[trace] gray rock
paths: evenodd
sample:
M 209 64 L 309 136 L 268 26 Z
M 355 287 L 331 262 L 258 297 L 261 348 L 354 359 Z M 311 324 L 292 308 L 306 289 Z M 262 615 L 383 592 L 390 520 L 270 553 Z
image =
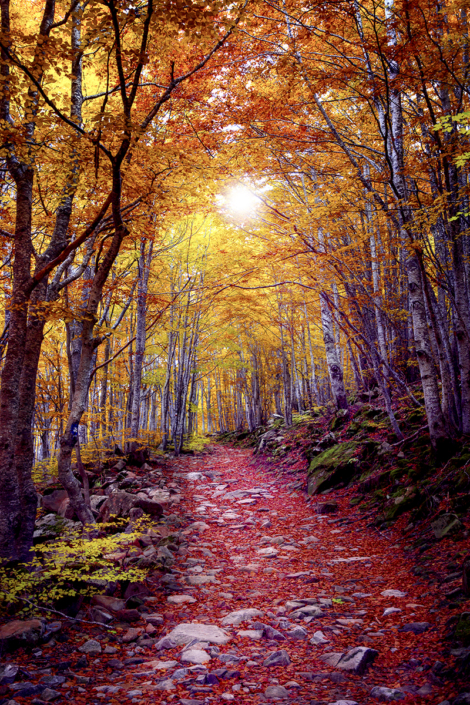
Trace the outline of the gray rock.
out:
M 444 537 L 457 532 L 462 528 L 462 524 L 456 515 L 448 513 L 449 514 L 443 514 L 430 524 L 435 537 L 438 539 L 444 538 Z
M 230 664 L 237 664 L 240 662 L 240 658 L 234 654 L 230 654 L 226 653 L 228 654 L 222 654 L 218 655 L 217 659 L 223 663 Z
M 291 662 L 288 653 L 284 650 L 279 650 L 268 655 L 268 656 L 263 663 L 263 666 L 269 667 L 274 666 L 288 666 Z
M 272 640 L 282 641 L 286 639 L 286 638 L 281 632 L 269 625 L 259 622 L 255 622 L 251 625 L 253 629 L 263 631 L 263 637 L 267 639 Z
M 319 617 L 323 615 L 322 610 L 318 606 L 314 605 L 305 605 L 297 609 L 291 613 L 290 617 L 300 617 L 304 616 L 313 617 Z
M 168 637 L 169 636 L 165 636 L 158 641 L 156 642 L 155 646 L 157 650 L 170 649 L 176 648 L 178 645 L 173 639 Z
M 360 704 L 356 702 L 358 701 L 344 700 L 339 700 L 329 704 L 330 705 L 358 705 Z
M 386 687 L 378 686 L 372 688 L 371 693 L 370 693 L 372 697 L 382 702 L 388 702 L 401 700 L 405 698 L 405 695 L 403 691 Z
M 174 690 L 176 687 L 172 679 L 166 679 L 162 681 L 161 681 L 157 684 L 154 687 L 155 690 L 168 691 Z
M 404 598 L 406 595 L 406 593 L 399 590 L 393 589 L 388 589 L 381 592 L 381 595 L 385 597 L 389 597 Z
M 300 626 L 296 626 L 288 633 L 291 638 L 300 640 L 302 639 L 306 639 L 308 638 L 308 634 L 307 630 L 303 627 L 299 625 Z
M 319 645 L 323 644 L 328 643 L 328 640 L 323 633 L 319 630 L 314 633 L 314 634 L 309 643 L 313 645 Z
M 285 687 L 278 685 L 274 685 L 272 686 L 268 686 L 264 692 L 265 697 L 269 699 L 286 699 L 289 695 L 289 691 Z
M 183 623 L 174 628 L 167 636 L 178 646 L 189 643 L 195 639 L 200 641 L 222 645 L 227 644 L 231 638 L 224 630 L 216 626 L 198 623 Z
M 418 622 L 416 623 L 410 623 L 403 626 L 399 631 L 404 632 L 411 632 L 415 634 L 422 634 L 430 628 L 430 623 L 424 622 Z
M 45 701 L 46 702 L 51 702 L 61 697 L 61 693 L 57 691 L 50 688 L 46 688 L 42 691 L 41 695 L 41 699 Z
M 342 657 L 337 664 L 336 667 L 342 670 L 346 670 L 361 675 L 365 672 L 370 664 L 375 660 L 378 655 L 378 652 L 372 649 L 365 647 L 355 647 L 342 656 Z
M 20 667 L 15 664 L 11 663 L 6 663 L 0 667 L 0 685 L 4 685 L 13 683 L 17 676 Z
M 236 626 L 240 624 L 245 621 L 249 621 L 256 617 L 261 617 L 265 614 L 261 610 L 254 608 L 247 608 L 231 612 L 222 619 L 222 625 L 232 625 Z
M 202 664 L 208 663 L 211 659 L 210 655 L 204 650 L 195 648 L 185 650 L 181 656 L 181 660 L 183 663 Z
M 455 700 L 454 700 L 452 705 L 470 705 L 470 692 L 466 692 L 464 693 L 460 693 Z
M 59 686 L 63 684 L 66 680 L 65 676 L 53 675 L 46 675 L 41 679 L 41 683 L 50 688 L 54 688 Z
M 78 651 L 85 654 L 101 654 L 102 651 L 100 643 L 97 640 L 92 639 L 88 640 L 78 648 Z
M 319 655 L 319 659 L 331 667 L 335 669 L 343 656 L 343 652 L 330 652 L 332 653 L 327 653 L 320 656 Z

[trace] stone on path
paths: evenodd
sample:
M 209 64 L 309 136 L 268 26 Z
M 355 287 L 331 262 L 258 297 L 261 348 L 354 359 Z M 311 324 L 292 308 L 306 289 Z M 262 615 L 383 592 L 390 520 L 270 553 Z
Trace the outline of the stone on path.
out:
M 167 600 L 169 603 L 179 605 L 185 603 L 195 603 L 197 600 L 193 597 L 189 595 L 181 594 L 177 595 L 172 595 L 167 597 Z
M 88 640 L 78 648 L 78 651 L 82 653 L 91 655 L 94 654 L 101 654 L 102 650 L 101 645 L 97 640 L 92 639 Z
M 185 663 L 200 664 L 208 663 L 211 659 L 210 655 L 203 649 L 186 649 L 181 656 L 181 661 Z
M 231 638 L 224 630 L 214 625 L 209 625 L 195 622 L 193 623 L 184 623 L 177 626 L 164 638 L 169 639 L 177 646 L 187 644 L 196 639 L 202 642 L 206 642 L 221 645 L 227 644 Z M 157 647 L 158 648 L 172 648 L 170 647 Z
M 313 636 L 310 640 L 310 644 L 312 644 L 319 645 L 328 643 L 328 639 L 325 636 L 322 631 L 316 631 Z
M 261 610 L 254 608 L 248 608 L 244 609 L 238 610 L 232 612 L 225 616 L 222 620 L 222 625 L 232 625 L 236 626 L 242 623 L 242 622 L 251 620 L 256 617 L 261 617 L 265 614 Z
M 375 660 L 378 655 L 378 652 L 372 649 L 365 647 L 355 647 L 342 656 L 338 663 L 336 665 L 337 668 L 353 672 L 359 675 L 364 674 L 370 664 Z
M 415 623 L 410 623 L 403 626 L 399 631 L 404 632 L 411 632 L 418 635 L 423 633 L 431 627 L 430 623 L 424 622 L 417 622 Z
M 272 686 L 268 686 L 264 692 L 265 697 L 269 699 L 283 699 L 289 697 L 289 691 L 285 687 L 278 685 L 274 685 Z
M 407 593 L 394 589 L 388 589 L 381 592 L 381 595 L 385 597 L 392 597 L 401 598 L 405 597 Z
M 279 650 L 268 655 L 268 656 L 263 663 L 263 666 L 269 667 L 274 666 L 286 666 L 291 663 L 290 658 L 288 654 L 285 650 Z
M 305 605 L 293 611 L 291 614 L 292 617 L 308 616 L 309 617 L 319 617 L 323 615 L 322 610 L 318 606 L 314 605 Z
M 237 632 L 237 636 L 241 637 L 242 638 L 248 638 L 254 640 L 258 640 L 262 639 L 263 635 L 263 630 L 249 629 L 247 630 L 241 630 Z
M 388 702 L 401 700 L 405 698 L 405 695 L 403 691 L 386 687 L 378 686 L 371 689 L 371 696 L 376 699 L 383 702 Z

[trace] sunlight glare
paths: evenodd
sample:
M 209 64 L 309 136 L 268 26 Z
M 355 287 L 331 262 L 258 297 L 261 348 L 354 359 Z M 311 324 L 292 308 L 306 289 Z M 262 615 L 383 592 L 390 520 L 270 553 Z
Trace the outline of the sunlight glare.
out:
M 238 186 L 230 192 L 227 200 L 230 210 L 235 214 L 241 216 L 247 216 L 253 213 L 260 202 L 260 199 L 244 186 Z

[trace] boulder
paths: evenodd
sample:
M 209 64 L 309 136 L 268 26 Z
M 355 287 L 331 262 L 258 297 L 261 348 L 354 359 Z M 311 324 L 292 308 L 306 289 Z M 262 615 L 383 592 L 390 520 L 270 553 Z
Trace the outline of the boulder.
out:
M 51 493 L 43 496 L 41 502 L 43 509 L 47 512 L 53 512 L 64 517 L 68 508 L 70 501 L 67 490 L 63 489 L 57 489 Z
M 171 639 L 177 646 L 187 644 L 196 639 L 202 642 L 206 642 L 221 645 L 227 644 L 231 637 L 222 629 L 216 626 L 199 623 L 184 623 L 177 626 L 165 637 Z
M 97 640 L 91 639 L 83 643 L 77 650 L 82 653 L 92 655 L 99 654 L 103 651 L 100 644 Z
M 268 686 L 264 692 L 265 697 L 269 700 L 270 699 L 284 699 L 289 697 L 289 691 L 285 687 L 278 685 L 274 685 L 272 686 Z
M 349 442 L 337 444 L 316 456 L 310 463 L 308 474 L 308 494 L 317 494 L 340 484 L 348 484 L 359 471 L 360 463 L 360 459 L 358 456 L 361 444 L 354 441 L 347 441 Z
M 195 648 L 185 650 L 181 656 L 181 661 L 184 663 L 201 664 L 208 663 L 211 659 L 210 655 L 204 650 Z
M 121 610 L 125 608 L 125 600 L 120 599 L 109 596 L 103 595 L 94 595 L 92 598 L 92 602 L 97 605 L 111 611 L 115 612 Z
M 430 524 L 435 537 L 438 539 L 446 538 L 445 537 L 458 532 L 462 528 L 462 524 L 456 515 L 448 513 L 442 515 Z
M 142 509 L 146 513 L 152 516 L 159 517 L 163 515 L 163 509 L 162 505 L 158 502 L 147 498 L 142 497 L 138 497 L 135 503 L 135 507 Z
M 28 621 L 16 620 L 12 621 L 0 627 L 0 652 L 4 650 L 10 651 L 21 646 L 28 647 L 36 645 L 43 637 L 45 630 L 45 624 L 41 621 L 37 619 L 27 620 Z
M 101 507 L 99 517 L 99 521 L 103 523 L 109 522 L 112 517 L 129 517 L 130 510 L 135 506 L 136 498 L 135 496 L 127 492 L 118 490 L 112 493 L 106 500 Z
M 321 515 L 329 514 L 338 512 L 339 504 L 335 501 L 330 501 L 328 502 L 320 503 L 316 505 L 316 512 Z

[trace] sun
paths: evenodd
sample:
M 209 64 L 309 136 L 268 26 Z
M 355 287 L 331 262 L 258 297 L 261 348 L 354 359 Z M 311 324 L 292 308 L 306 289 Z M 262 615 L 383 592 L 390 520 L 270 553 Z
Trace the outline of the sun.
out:
M 229 193 L 226 200 L 228 207 L 233 214 L 242 217 L 252 215 L 255 211 L 261 200 L 245 186 L 240 185 L 232 189 Z

